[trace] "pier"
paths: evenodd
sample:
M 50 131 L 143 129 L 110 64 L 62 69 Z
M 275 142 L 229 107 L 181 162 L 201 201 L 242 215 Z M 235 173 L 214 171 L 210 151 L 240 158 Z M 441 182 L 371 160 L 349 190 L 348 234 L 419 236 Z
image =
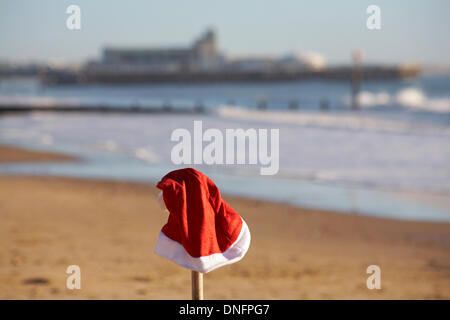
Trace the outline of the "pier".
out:
M 309 80 L 332 81 L 352 81 L 353 75 L 353 69 L 350 65 L 341 67 L 331 67 L 320 70 L 305 70 L 292 72 L 284 71 L 239 71 L 227 70 L 204 72 L 185 71 L 181 72 L 131 72 L 117 71 L 100 68 L 88 68 L 75 72 L 53 72 L 50 70 L 40 74 L 41 80 L 45 83 L 51 85 L 102 83 L 109 84 L 150 83 L 218 83 L 243 82 L 287 82 Z M 364 71 L 360 79 L 366 81 L 377 80 L 398 79 L 417 76 L 420 72 L 420 68 L 413 66 L 363 66 Z

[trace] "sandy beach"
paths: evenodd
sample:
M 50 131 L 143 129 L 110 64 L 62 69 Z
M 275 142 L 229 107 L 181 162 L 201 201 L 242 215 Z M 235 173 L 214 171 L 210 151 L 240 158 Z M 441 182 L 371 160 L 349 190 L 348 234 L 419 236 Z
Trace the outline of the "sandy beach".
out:
M 0 145 L 0 163 L 25 162 L 54 162 L 73 161 L 77 161 L 74 157 L 67 155 L 49 152 L 44 152 L 38 151 L 28 150 L 7 145 Z
M 159 231 L 167 219 L 166 213 L 161 210 L 157 201 L 157 190 L 152 183 L 145 184 L 50 177 L 0 176 L 0 299 L 190 299 L 190 272 L 153 253 Z M 285 205 L 224 195 L 225 200 L 247 221 L 252 234 L 252 242 L 247 256 L 239 262 L 204 275 L 205 299 L 450 299 L 450 224 L 401 221 L 368 217 L 325 211 L 297 208 Z M 63 155 L 34 152 L 3 146 L 0 150 L 0 162 L 75 160 Z M 66 268 L 73 264 L 81 266 L 81 290 L 66 290 Z M 377 264 L 381 269 L 381 290 L 369 290 L 366 286 L 366 267 Z

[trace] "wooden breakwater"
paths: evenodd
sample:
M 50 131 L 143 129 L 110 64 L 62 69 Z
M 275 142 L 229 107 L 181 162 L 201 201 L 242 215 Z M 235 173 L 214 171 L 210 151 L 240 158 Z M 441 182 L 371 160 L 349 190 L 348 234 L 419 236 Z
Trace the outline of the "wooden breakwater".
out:
M 106 113 L 129 114 L 201 114 L 214 113 L 218 106 L 205 104 L 201 99 L 196 99 L 195 103 L 186 104 L 182 105 L 174 104 L 169 100 L 163 102 L 159 104 L 154 104 L 150 105 L 137 102 L 119 106 L 109 105 L 104 103 L 100 104 L 84 104 L 80 105 L 54 102 L 50 104 L 46 103 L 40 103 L 28 104 L 25 102 L 0 102 L 0 115 L 5 114 L 17 113 L 38 112 L 75 113 Z M 248 105 L 250 110 L 252 109 L 262 111 L 293 111 L 314 110 L 326 112 L 333 110 L 355 110 L 342 103 L 342 101 L 330 99 L 324 96 L 318 99 L 309 100 L 298 98 L 293 98 L 281 100 L 262 98 L 254 101 Z M 230 99 L 220 105 L 231 107 L 240 107 L 236 99 Z
M 16 104 L 0 104 L 0 115 L 19 113 L 40 112 L 72 113 L 98 113 L 121 114 L 202 114 L 208 112 L 202 105 L 196 106 L 182 106 L 175 108 L 170 105 L 154 106 L 122 106 L 118 107 L 114 106 L 98 105 L 66 106 L 54 105 L 38 105 Z

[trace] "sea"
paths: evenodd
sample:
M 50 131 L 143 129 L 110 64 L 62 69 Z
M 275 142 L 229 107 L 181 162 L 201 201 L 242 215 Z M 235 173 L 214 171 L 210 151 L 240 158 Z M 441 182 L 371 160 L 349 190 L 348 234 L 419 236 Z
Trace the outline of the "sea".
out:
M 351 110 L 350 83 L 335 81 L 310 81 L 262 83 L 166 84 L 149 84 L 105 85 L 99 84 L 47 86 L 32 78 L 0 79 L 0 106 L 13 103 L 33 105 L 82 106 L 100 105 L 124 108 L 170 106 L 172 110 L 202 106 L 206 112 L 201 114 L 159 113 L 53 113 L 38 111 L 0 116 L 0 143 L 40 150 L 62 152 L 79 157 L 82 161 L 70 163 L 8 163 L 0 165 L 0 174 L 53 175 L 131 181 L 154 184 L 169 171 L 187 166 L 173 164 L 170 155 L 175 142 L 171 140 L 171 133 L 178 128 L 193 130 L 194 120 L 201 120 L 205 129 L 279 129 L 279 172 L 274 176 L 260 176 L 260 165 L 189 165 L 210 176 L 224 194 L 267 200 L 303 207 L 340 211 L 349 214 L 409 220 L 450 222 L 450 74 L 425 74 L 415 78 L 363 82 L 358 96 L 359 110 Z

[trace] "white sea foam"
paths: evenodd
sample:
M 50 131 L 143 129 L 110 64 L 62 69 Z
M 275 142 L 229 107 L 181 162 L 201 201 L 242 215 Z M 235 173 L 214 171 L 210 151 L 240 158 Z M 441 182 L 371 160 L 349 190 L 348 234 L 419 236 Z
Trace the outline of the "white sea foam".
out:
M 364 108 L 364 107 L 383 106 L 387 106 L 392 102 L 392 98 L 391 97 L 388 93 L 383 91 L 375 93 L 367 91 L 362 91 L 358 94 L 357 98 L 359 105 Z M 343 100 L 343 104 L 349 106 L 351 105 L 351 100 L 350 96 L 347 96 L 342 99 Z
M 395 99 L 396 103 L 405 107 L 416 110 L 428 111 L 440 113 L 450 113 L 450 98 L 435 98 L 431 99 L 426 96 L 423 91 L 417 88 L 410 87 L 412 88 L 407 88 L 400 91 L 396 94 Z
M 137 158 L 145 161 L 149 163 L 157 163 L 160 159 L 161 158 L 149 149 L 151 148 L 147 147 L 148 148 L 140 147 L 142 148 L 138 148 L 135 150 L 135 154 Z
M 115 141 L 111 140 L 106 140 L 103 146 L 106 150 L 111 151 L 113 151 L 117 149 L 117 143 Z
M 408 125 L 389 121 L 373 119 L 358 120 L 358 116 L 342 115 L 337 113 L 311 114 L 256 111 L 227 107 L 219 110 L 220 115 L 192 115 L 174 116 L 169 114 L 145 116 L 137 115 L 115 115 L 72 114 L 68 116 L 61 114 L 40 114 L 4 117 L 0 118 L 0 140 L 12 143 L 22 143 L 51 148 L 56 151 L 67 146 L 82 153 L 103 152 L 112 157 L 138 159 L 151 164 L 170 164 L 170 155 L 173 144 L 170 139 L 171 133 L 175 128 L 188 127 L 195 120 L 202 120 L 205 128 L 217 128 L 221 130 L 228 128 L 280 128 L 280 166 L 279 177 L 371 186 L 383 188 L 423 190 L 450 193 L 450 174 L 448 162 L 450 158 L 450 146 L 448 133 L 417 129 L 410 135 Z M 250 174 L 258 169 L 250 166 L 223 166 L 217 169 L 239 175 Z
M 378 92 L 362 91 L 358 94 L 357 98 L 359 105 L 363 108 L 367 108 L 385 106 L 385 107 L 398 106 L 414 111 L 425 111 L 439 113 L 450 113 L 450 98 L 428 98 L 421 89 L 413 87 L 409 87 L 398 91 L 393 96 L 384 91 Z M 350 96 L 345 96 L 342 100 L 343 104 L 349 106 L 351 105 L 351 100 Z
M 421 108 L 425 106 L 426 106 L 427 99 L 424 94 L 420 89 L 414 88 L 405 88 L 407 89 L 403 89 L 396 94 L 395 99 L 398 104 L 404 106 L 414 108 Z
M 216 112 L 223 118 L 236 119 L 255 122 L 256 121 L 275 124 L 293 124 L 301 126 L 319 127 L 326 128 L 343 129 L 355 131 L 366 130 L 400 133 L 418 132 L 423 133 L 431 133 L 450 134 L 450 128 L 421 124 L 397 121 L 390 120 L 359 114 L 352 112 L 338 112 L 334 113 L 314 112 L 309 111 L 305 112 L 291 111 L 272 111 L 254 110 L 242 107 L 221 106 Z

